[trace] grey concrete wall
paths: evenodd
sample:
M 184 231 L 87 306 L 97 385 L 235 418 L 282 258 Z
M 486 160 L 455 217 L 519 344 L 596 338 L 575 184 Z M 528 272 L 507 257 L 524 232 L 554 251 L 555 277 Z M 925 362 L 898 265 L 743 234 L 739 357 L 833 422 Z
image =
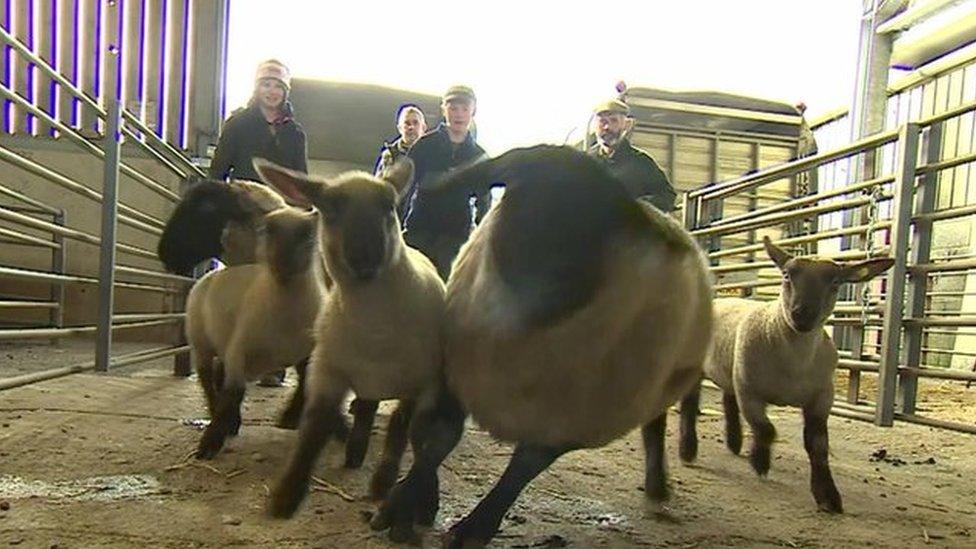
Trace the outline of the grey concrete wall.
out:
M 47 180 L 6 163 L 0 163 L 0 184 L 48 204 L 65 210 L 68 227 L 98 236 L 100 232 L 101 204 L 79 195 Z M 69 142 L 45 139 L 1 136 L 0 146 L 27 157 L 92 189 L 101 192 L 103 173 L 103 162 Z M 174 203 L 125 175 L 120 178 L 119 193 L 120 201 L 165 222 Z M 68 284 L 66 290 L 65 325 L 90 324 L 94 322 L 97 302 L 97 285 Z M 124 289 L 118 289 L 115 295 L 117 313 L 145 313 L 168 311 L 175 305 L 173 295 Z M 178 194 L 180 183 L 178 177 L 159 163 L 137 149 L 137 145 L 128 144 L 123 147 L 123 161 L 142 173 Z M 51 266 L 51 250 L 20 246 L 3 243 L 0 247 L 0 265 L 47 271 Z M 71 240 L 66 240 L 66 271 L 71 274 L 97 277 L 99 250 L 96 246 Z M 51 286 L 47 283 L 0 279 L 0 296 L 48 299 Z M 0 309 L 0 323 L 7 325 L 41 325 L 47 323 L 47 312 Z M 154 251 L 159 237 L 119 223 L 118 241 Z M 172 341 L 174 328 L 117 331 L 118 339 Z M 159 271 L 162 267 L 157 260 L 119 252 L 116 263 Z M 116 279 L 157 285 L 172 284 L 145 277 L 121 275 Z M 50 234 L 0 221 L 3 226 L 48 239 Z M 15 205 L 12 199 L 0 196 L 0 204 Z

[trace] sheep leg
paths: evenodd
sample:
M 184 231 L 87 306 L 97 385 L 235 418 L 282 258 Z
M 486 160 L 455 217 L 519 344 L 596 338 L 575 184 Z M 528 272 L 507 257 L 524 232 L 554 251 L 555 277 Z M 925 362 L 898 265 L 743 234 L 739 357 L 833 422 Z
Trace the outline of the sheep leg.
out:
M 723 404 L 725 424 L 726 445 L 733 454 L 739 455 L 741 451 L 742 441 L 742 429 L 739 414 L 739 407 L 734 393 L 723 392 Z
M 310 395 L 303 412 L 298 435 L 298 443 L 291 455 L 285 472 L 271 493 L 267 512 L 274 518 L 290 518 L 296 511 L 308 492 L 310 478 L 318 456 L 330 438 L 343 422 L 340 407 L 345 394 L 348 390 L 348 385 L 332 381 L 316 386 L 328 388 L 326 393 Z
M 197 459 L 212 459 L 219 453 L 227 437 L 234 435 L 241 425 L 240 407 L 245 391 L 245 384 L 243 379 L 233 376 L 227 376 L 223 387 L 217 393 L 215 413 L 200 439 L 196 455 Z
M 401 400 L 389 421 L 381 460 L 371 477 L 370 490 L 370 497 L 375 500 L 383 500 L 397 480 L 403 455 L 407 444 L 411 417 L 416 409 L 413 401 Z
M 215 411 L 217 396 L 214 374 L 214 355 L 211 353 L 202 352 L 194 348 L 192 352 L 191 360 L 195 367 L 200 385 L 205 397 L 209 417 L 213 419 L 215 415 Z
M 776 435 L 775 428 L 768 418 L 766 411 L 767 404 L 760 399 L 744 396 L 740 391 L 737 396 L 739 406 L 753 433 L 753 442 L 749 459 L 752 467 L 760 476 L 766 476 L 770 468 L 771 454 L 771 447 Z
M 701 385 L 700 382 L 696 382 L 694 388 L 681 400 L 680 415 L 680 433 L 679 456 L 682 461 L 686 463 L 691 463 L 696 459 L 698 450 L 697 421 L 699 410 Z
M 665 437 L 668 412 L 667 408 L 660 416 L 642 427 L 642 435 L 645 452 L 645 496 L 654 501 L 666 501 L 669 496 L 666 474 Z
M 827 422 L 827 413 L 815 407 L 807 407 L 803 409 L 804 425 L 804 444 L 811 464 L 811 490 L 818 506 L 821 510 L 832 513 L 843 513 L 843 507 L 841 497 L 833 480 L 828 461 L 829 448 Z
M 546 469 L 560 456 L 567 452 L 569 448 L 543 447 L 520 443 L 516 447 L 508 466 L 500 479 L 486 497 L 482 499 L 471 513 L 451 528 L 443 546 L 449 548 L 483 547 L 496 535 L 504 515 L 511 507 L 525 486 Z
M 458 443 L 463 432 L 466 414 L 458 401 L 443 388 L 433 407 L 418 401 L 416 411 L 410 423 L 410 440 L 414 456 L 414 462 L 407 476 L 395 485 L 370 524 L 374 530 L 390 529 L 389 538 L 395 542 L 419 541 L 412 528 L 415 521 L 420 524 L 432 524 L 439 506 L 439 488 L 437 469 Z
M 223 361 L 218 358 L 214 362 L 214 379 L 215 395 L 219 395 L 223 389 L 225 380 L 225 369 Z M 228 431 L 229 431 L 229 436 L 238 436 L 241 424 L 241 418 L 239 413 L 231 421 Z M 215 399 L 215 406 L 216 404 L 218 399 Z
M 276 426 L 283 429 L 295 430 L 298 427 L 304 405 L 304 398 L 307 376 L 308 359 L 307 357 L 299 361 L 295 366 L 298 379 L 298 385 L 292 394 L 289 403 L 282 411 L 277 422 Z
M 346 444 L 346 455 L 344 467 L 349 468 L 360 468 L 366 455 L 379 401 L 357 398 L 350 403 L 350 410 L 354 416 L 354 422 Z

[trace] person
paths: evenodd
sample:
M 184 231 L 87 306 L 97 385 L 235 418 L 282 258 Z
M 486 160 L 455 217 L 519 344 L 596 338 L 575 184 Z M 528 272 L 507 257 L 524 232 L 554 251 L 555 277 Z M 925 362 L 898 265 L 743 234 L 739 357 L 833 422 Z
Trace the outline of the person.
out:
M 403 105 L 398 109 L 396 118 L 399 137 L 391 143 L 384 143 L 379 157 L 375 165 L 374 174 L 380 177 L 385 173 L 399 160 L 407 155 L 411 148 L 422 135 L 426 132 L 427 128 L 424 114 L 420 107 L 414 104 L 409 103 Z
M 293 170 L 307 173 L 307 150 L 306 135 L 300 124 L 294 120 L 293 110 L 288 98 L 291 80 L 290 71 L 281 61 L 270 59 L 258 65 L 255 76 L 253 93 L 246 107 L 235 111 L 224 123 L 209 171 L 210 178 L 219 180 L 240 179 L 263 182 L 251 163 L 254 157 L 261 157 Z M 282 386 L 286 371 L 281 370 L 266 375 L 259 380 L 259 385 L 269 387 Z M 250 227 L 228 227 L 225 231 L 224 238 L 244 237 L 249 239 L 254 236 Z
M 244 179 L 262 182 L 252 165 L 252 159 L 258 156 L 294 170 L 307 173 L 307 152 L 306 135 L 302 127 L 294 118 L 292 107 L 288 99 L 291 79 L 289 69 L 280 61 L 272 59 L 261 63 L 257 68 L 253 93 L 246 107 L 235 111 L 224 123 L 210 168 L 210 177 L 217 180 Z
M 474 91 L 468 86 L 456 85 L 450 87 L 444 95 L 441 104 L 444 120 L 439 126 L 419 139 L 408 154 L 415 167 L 414 183 L 405 195 L 401 216 L 406 231 L 405 236 L 407 243 L 427 255 L 434 263 L 442 277 L 446 280 L 453 260 L 468 234 L 471 222 L 469 195 L 465 189 L 440 189 L 435 187 L 444 176 L 459 168 L 469 165 L 486 156 L 484 149 L 475 141 L 471 128 L 476 111 L 477 101 Z M 480 198 L 485 206 L 489 203 L 486 196 Z
M 667 177 L 650 155 L 632 145 L 627 135 L 633 124 L 628 105 L 619 99 L 614 99 L 597 104 L 593 112 L 596 118 L 596 145 L 590 148 L 589 153 L 605 163 L 616 177 L 620 179 L 633 198 L 647 201 L 666 213 L 674 210 L 676 194 Z

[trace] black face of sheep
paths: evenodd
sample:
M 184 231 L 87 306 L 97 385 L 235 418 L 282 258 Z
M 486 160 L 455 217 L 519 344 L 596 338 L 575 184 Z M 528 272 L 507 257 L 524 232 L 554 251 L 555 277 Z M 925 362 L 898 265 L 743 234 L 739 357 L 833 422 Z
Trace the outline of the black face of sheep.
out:
M 819 328 L 834 310 L 840 285 L 847 282 L 864 282 L 891 268 L 895 261 L 890 258 L 879 258 L 851 263 L 840 263 L 830 260 L 810 258 L 797 258 L 773 244 L 769 238 L 765 236 L 764 245 L 769 256 L 783 273 L 781 301 L 785 315 L 792 328 L 798 332 L 807 332 Z
M 370 281 L 380 274 L 392 261 L 401 248 L 396 243 L 401 237 L 395 208 L 399 191 L 409 185 L 413 172 L 413 164 L 408 161 L 400 162 L 389 171 L 384 180 L 362 172 L 346 174 L 334 180 L 317 179 L 279 167 L 265 161 L 255 161 L 255 165 L 262 177 L 289 198 L 297 202 L 314 205 L 320 213 L 323 229 L 322 235 L 323 249 L 330 272 L 334 277 L 361 282 Z
M 157 249 L 160 260 L 168 271 L 183 275 L 190 275 L 194 266 L 206 259 L 223 256 L 227 250 L 223 246 L 222 238 L 225 228 L 233 222 L 250 228 L 267 213 L 284 207 L 286 202 L 276 193 L 262 184 L 246 181 L 233 181 L 229 183 L 212 180 L 191 181 L 188 190 L 167 221 Z

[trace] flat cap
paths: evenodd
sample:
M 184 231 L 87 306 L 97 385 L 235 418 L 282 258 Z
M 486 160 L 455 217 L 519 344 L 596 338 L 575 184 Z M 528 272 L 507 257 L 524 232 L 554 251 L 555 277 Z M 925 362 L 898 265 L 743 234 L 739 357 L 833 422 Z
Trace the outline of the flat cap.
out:
M 610 113 L 615 113 L 622 114 L 626 116 L 630 115 L 630 109 L 628 105 L 619 99 L 611 99 L 597 104 L 593 110 L 593 114 Z
M 449 87 L 443 96 L 443 101 L 448 102 L 452 100 L 459 99 L 467 100 L 472 102 L 476 101 L 476 97 L 472 88 L 464 85 L 455 85 L 450 87 Z

